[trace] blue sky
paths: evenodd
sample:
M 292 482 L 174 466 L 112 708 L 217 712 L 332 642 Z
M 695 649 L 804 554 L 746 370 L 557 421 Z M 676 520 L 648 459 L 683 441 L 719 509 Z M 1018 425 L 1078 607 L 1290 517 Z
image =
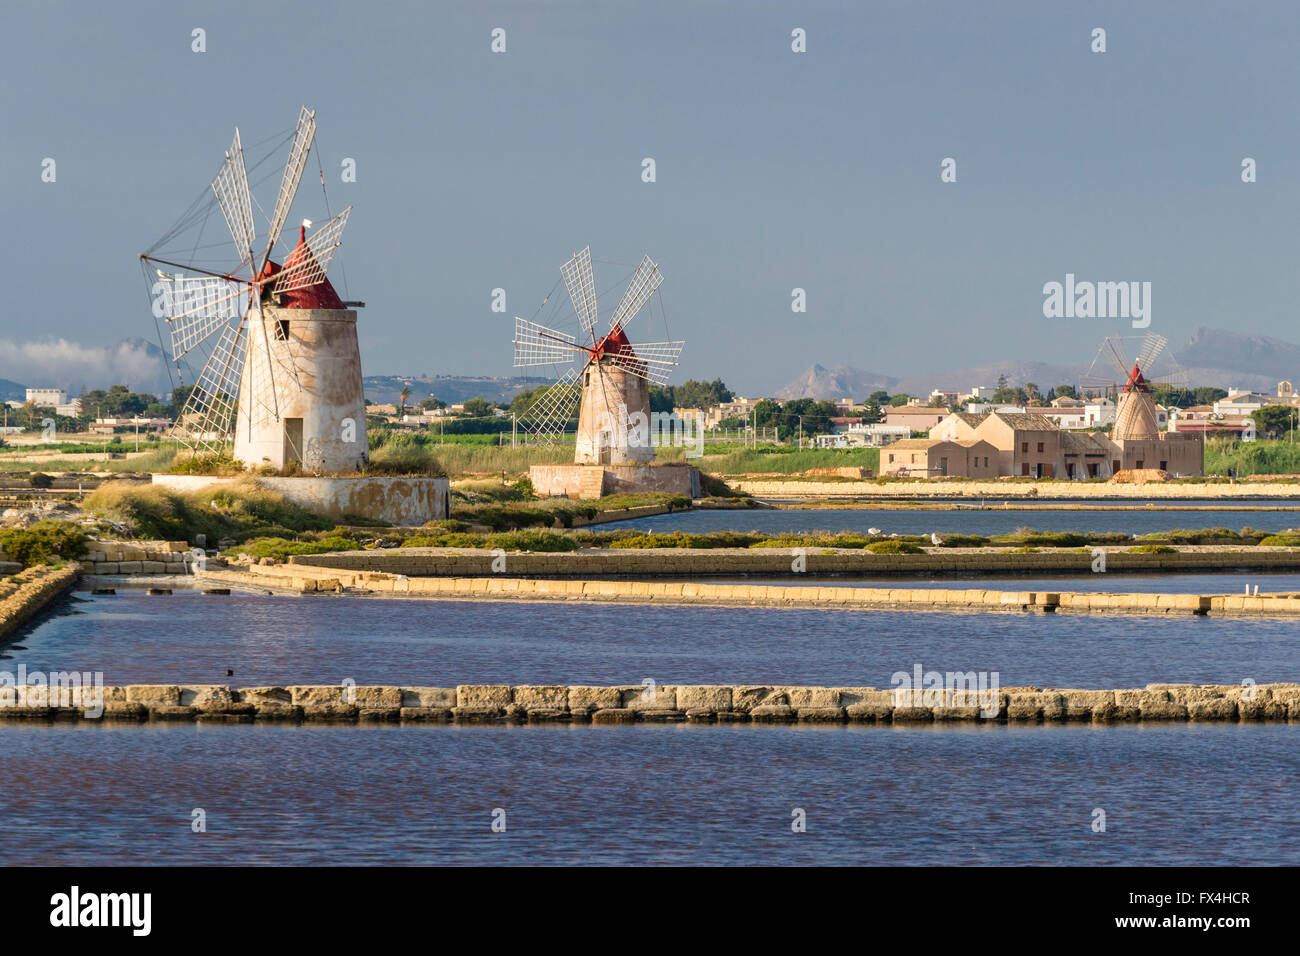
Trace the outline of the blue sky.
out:
M 0 376 L 17 377 L 16 346 L 60 338 L 89 347 L 156 333 L 137 260 L 209 182 L 237 124 L 248 144 L 289 128 L 302 102 L 318 110 L 318 150 L 333 208 L 355 206 L 333 276 L 366 304 L 359 331 L 366 373 L 511 374 L 511 316 L 532 316 L 570 253 L 589 243 L 596 259 L 632 264 L 646 251 L 662 265 L 664 310 L 634 327 L 634 339 L 686 338 L 677 379 L 720 376 L 745 395 L 775 390 L 815 361 L 902 375 L 1009 359 L 1086 364 L 1103 335 L 1131 331 L 1116 320 L 1043 318 L 1043 284 L 1065 278 L 1152 282 L 1152 330 L 1180 344 L 1198 324 L 1300 340 L 1292 313 L 1300 197 L 1300 147 L 1294 115 L 1300 11 L 1280 4 L 1104 3 L 328 3 L 164 2 L 123 5 L 7 2 L 0 31 L 2 279 L 12 305 L 0 322 Z M 325 217 L 313 160 L 292 219 Z M 631 268 L 597 264 L 597 286 L 615 285 Z M 1241 183 L 1242 157 L 1258 161 L 1258 183 Z M 942 158 L 957 159 L 957 183 L 940 183 Z M 342 158 L 356 159 L 357 183 L 338 181 Z M 1107 53 L 1090 52 L 1092 28 L 1107 29 Z M 790 52 L 792 28 L 807 30 L 807 53 Z M 807 290 L 808 312 L 791 313 L 792 288 Z M 506 29 L 507 53 L 490 52 L 492 28 Z M 507 314 L 489 311 L 495 287 L 507 290 Z M 40 181 L 42 158 L 56 158 L 57 182 Z M 206 29 L 207 52 L 191 53 L 192 28 Z M 657 182 L 641 182 L 641 160 L 655 158 Z

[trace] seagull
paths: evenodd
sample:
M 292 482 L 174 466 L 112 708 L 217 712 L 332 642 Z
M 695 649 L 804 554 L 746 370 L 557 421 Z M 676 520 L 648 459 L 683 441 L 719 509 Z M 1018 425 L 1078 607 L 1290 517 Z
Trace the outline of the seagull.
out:
M 935 546 L 941 546 L 943 543 L 943 539 L 936 533 L 932 532 L 931 537 L 932 544 Z

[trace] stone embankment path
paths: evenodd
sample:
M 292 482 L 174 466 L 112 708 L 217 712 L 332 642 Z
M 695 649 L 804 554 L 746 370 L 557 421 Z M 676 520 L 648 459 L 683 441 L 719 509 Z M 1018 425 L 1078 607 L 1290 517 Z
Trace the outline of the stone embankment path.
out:
M 460 685 L 453 687 L 322 685 L 234 687 L 223 685 L 135 685 L 98 688 L 0 687 L 0 720 L 80 720 L 353 723 L 363 722 L 438 723 L 579 723 L 612 724 L 694 722 L 914 725 L 937 723 L 1194 722 L 1300 721 L 1300 683 L 1224 685 L 1153 684 L 1133 689 L 1055 689 L 1030 686 L 971 690 L 976 675 L 970 674 L 962 687 L 920 692 L 860 687 L 741 685 L 586 686 L 546 685 Z

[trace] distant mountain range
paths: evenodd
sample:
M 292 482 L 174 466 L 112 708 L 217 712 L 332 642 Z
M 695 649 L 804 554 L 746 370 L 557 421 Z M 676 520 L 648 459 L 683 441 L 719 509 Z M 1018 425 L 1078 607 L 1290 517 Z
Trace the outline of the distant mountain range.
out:
M 1064 366 L 1038 362 L 1005 361 L 983 365 L 897 378 L 842 365 L 829 370 L 817 363 L 776 393 L 774 398 L 861 399 L 878 390 L 924 397 L 936 389 L 965 391 L 976 385 L 994 386 L 1003 375 L 1009 385 L 1022 386 L 1032 381 L 1044 391 L 1061 383 L 1077 384 L 1089 366 Z M 1279 380 L 1300 380 L 1300 345 L 1272 338 L 1198 327 L 1186 344 L 1173 352 L 1191 386 L 1240 387 L 1272 394 Z
M 520 392 L 549 383 L 549 379 L 530 377 L 512 377 L 508 378 L 463 376 L 367 376 L 362 379 L 366 399 L 376 403 L 397 403 L 402 386 L 410 387 L 409 403 L 416 404 L 423 398 L 434 396 L 451 406 L 475 397 L 482 397 L 493 402 L 507 403 Z

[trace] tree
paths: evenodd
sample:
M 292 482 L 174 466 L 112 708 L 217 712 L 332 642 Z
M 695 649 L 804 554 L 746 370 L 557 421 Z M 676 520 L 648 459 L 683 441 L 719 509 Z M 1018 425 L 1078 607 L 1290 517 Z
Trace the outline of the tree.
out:
M 494 415 L 494 406 L 484 398 L 480 396 L 470 399 L 463 403 L 464 415 L 472 417 L 486 417 Z
M 405 415 L 406 404 L 410 397 L 411 391 L 409 385 L 403 385 L 399 392 L 400 405 L 399 408 L 399 415 Z
M 423 410 L 433 410 L 446 408 L 446 403 L 436 397 L 430 396 L 419 400 L 418 407 Z
M 890 407 L 901 407 L 907 405 L 912 397 L 904 393 L 899 393 L 891 397 L 888 403 Z
M 883 390 L 877 390 L 868 397 L 868 404 L 874 404 L 878 406 L 889 404 L 891 398 L 888 392 Z
M 1280 437 L 1293 428 L 1297 413 L 1293 407 L 1282 405 L 1266 405 L 1252 412 L 1251 417 L 1255 423 L 1257 432 L 1262 434 Z
M 1055 397 L 1065 397 L 1077 399 L 1078 397 L 1075 387 L 1067 384 L 1063 384 L 1055 387 Z

